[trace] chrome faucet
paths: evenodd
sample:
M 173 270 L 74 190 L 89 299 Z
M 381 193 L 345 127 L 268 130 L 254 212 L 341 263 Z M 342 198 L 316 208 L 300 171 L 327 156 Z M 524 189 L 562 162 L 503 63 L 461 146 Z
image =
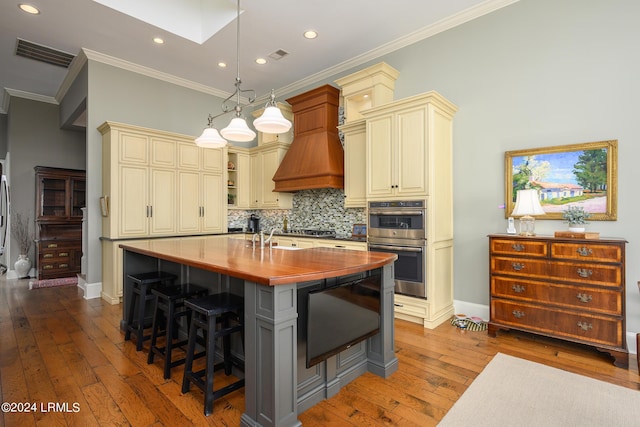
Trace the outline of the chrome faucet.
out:
M 270 248 L 273 246 L 273 235 L 278 229 L 273 228 L 268 238 L 265 239 L 265 235 L 263 230 L 262 229 L 259 233 L 255 233 L 252 237 L 252 244 L 253 248 L 255 248 L 256 238 L 260 237 L 259 238 L 260 242 L 260 248 L 263 248 L 266 243 L 268 243 Z

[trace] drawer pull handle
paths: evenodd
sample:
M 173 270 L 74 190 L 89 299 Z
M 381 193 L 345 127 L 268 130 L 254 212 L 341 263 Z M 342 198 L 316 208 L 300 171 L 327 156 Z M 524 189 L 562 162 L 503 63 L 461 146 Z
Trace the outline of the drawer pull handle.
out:
M 57 248 L 58 246 L 58 245 L 54 243 L 51 243 L 46 246 L 49 248 Z
M 577 253 L 581 256 L 586 257 L 592 255 L 593 253 L 592 249 L 586 247 L 582 247 L 577 249 Z
M 585 323 L 578 321 L 576 325 L 584 331 L 588 331 L 586 330 L 592 329 L 592 324 L 584 322 Z
M 53 258 L 54 256 L 54 254 L 48 253 L 46 254 L 45 255 L 44 253 L 43 258 Z
M 577 297 L 581 302 L 586 303 L 590 302 L 592 299 L 592 295 L 591 295 L 579 293 L 578 292 Z
M 69 255 L 69 253 L 67 252 L 63 252 L 59 253 L 59 256 L 62 257 L 68 257 Z
M 520 243 L 516 244 L 512 244 L 512 249 L 518 252 L 524 251 L 525 247 L 523 244 L 518 244 Z
M 525 313 L 521 311 L 517 310 L 514 310 L 512 313 L 515 317 L 519 319 L 525 316 Z
M 43 269 L 51 269 L 55 267 L 52 265 L 45 265 L 44 264 Z
M 577 269 L 577 274 L 582 278 L 587 278 L 589 277 L 593 274 L 592 270 L 584 269 Z
M 520 271 L 524 269 L 525 268 L 525 264 L 523 263 L 518 263 L 514 262 L 513 264 L 512 262 L 512 268 L 516 271 Z
M 517 284 L 513 284 L 512 288 L 514 292 L 519 293 L 521 293 L 525 291 L 526 289 L 524 285 Z
M 68 264 L 64 263 L 63 264 L 59 264 L 59 268 L 68 268 L 69 266 Z

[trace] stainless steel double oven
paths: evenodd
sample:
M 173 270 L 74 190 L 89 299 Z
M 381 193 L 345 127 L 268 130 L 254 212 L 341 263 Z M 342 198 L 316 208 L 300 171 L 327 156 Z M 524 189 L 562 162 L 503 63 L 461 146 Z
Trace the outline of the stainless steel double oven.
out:
M 426 280 L 426 248 L 427 244 L 426 225 L 426 201 L 422 200 L 406 201 L 369 202 L 368 217 L 368 250 L 393 253 L 398 255 L 394 268 L 396 293 L 417 297 L 426 298 L 427 285 Z

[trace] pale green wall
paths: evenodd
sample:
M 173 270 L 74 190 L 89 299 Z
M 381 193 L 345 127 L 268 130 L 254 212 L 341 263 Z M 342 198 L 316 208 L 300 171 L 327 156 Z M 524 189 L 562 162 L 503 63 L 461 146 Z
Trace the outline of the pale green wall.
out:
M 640 152 L 636 100 L 640 98 L 640 60 L 638 53 L 640 2 L 633 0 L 523 0 L 498 11 L 375 60 L 359 69 L 383 60 L 400 71 L 396 86 L 396 99 L 435 89 L 458 106 L 454 129 L 455 299 L 482 305 L 488 304 L 488 265 L 487 234 L 505 231 L 506 223 L 501 206 L 504 202 L 504 151 L 612 139 L 619 139 L 619 185 L 618 222 L 592 222 L 589 228 L 604 235 L 625 237 L 629 242 L 627 253 L 627 330 L 640 332 L 640 297 L 635 283 L 640 279 L 639 251 L 640 231 L 633 221 L 640 217 L 640 201 L 633 197 L 640 171 L 636 164 Z M 100 193 L 100 137 L 95 128 L 107 119 L 192 135 L 199 134 L 208 112 L 215 111 L 221 100 L 101 64 L 89 63 L 89 122 L 87 130 L 90 206 L 92 216 L 91 281 L 99 281 L 99 247 L 97 239 L 100 233 L 97 199 Z M 538 231 L 547 235 L 566 226 L 558 221 L 539 221 Z M 315 87 L 356 71 L 352 69 L 313 85 Z M 279 99 L 285 99 L 292 94 L 278 94 Z

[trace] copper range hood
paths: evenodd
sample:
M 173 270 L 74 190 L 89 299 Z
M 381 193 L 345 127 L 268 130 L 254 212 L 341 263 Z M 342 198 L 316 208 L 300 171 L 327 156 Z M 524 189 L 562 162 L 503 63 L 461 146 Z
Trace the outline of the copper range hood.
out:
M 273 177 L 276 192 L 292 192 L 309 189 L 330 188 L 344 188 L 344 151 L 337 132 L 338 120 L 339 89 L 326 85 L 285 100 L 291 105 L 294 116 L 294 138 L 290 147 Z

